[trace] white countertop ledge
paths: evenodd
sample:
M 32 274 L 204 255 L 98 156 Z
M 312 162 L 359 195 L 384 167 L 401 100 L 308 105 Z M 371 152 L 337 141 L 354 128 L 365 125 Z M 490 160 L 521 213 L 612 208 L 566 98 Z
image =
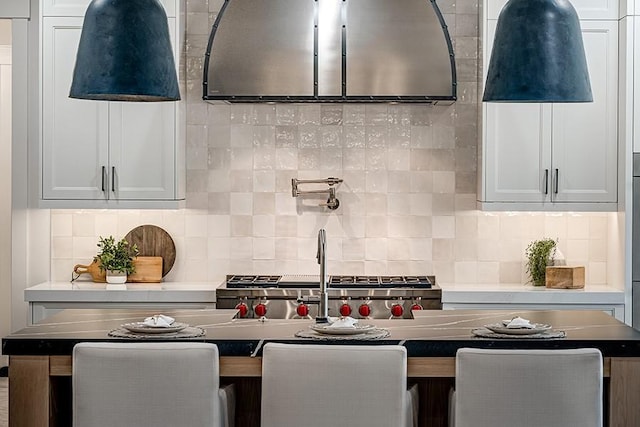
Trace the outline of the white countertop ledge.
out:
M 624 304 L 624 290 L 607 285 L 587 285 L 582 289 L 549 289 L 543 286 L 536 286 L 520 284 L 462 284 L 438 283 L 442 290 L 442 304 L 474 303 L 537 304 Z
M 145 302 L 159 303 L 216 302 L 215 291 L 219 284 L 200 282 L 172 282 L 150 283 L 127 283 L 127 290 L 106 290 L 106 283 L 96 283 L 88 281 L 77 281 L 73 282 L 44 282 L 28 288 L 24 290 L 25 301 L 30 302 Z

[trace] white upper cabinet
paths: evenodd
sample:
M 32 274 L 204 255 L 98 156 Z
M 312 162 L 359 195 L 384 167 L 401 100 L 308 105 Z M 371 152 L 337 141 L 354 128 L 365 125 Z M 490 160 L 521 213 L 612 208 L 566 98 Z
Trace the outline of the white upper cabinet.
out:
M 590 103 L 555 103 L 551 104 L 531 103 L 483 103 L 484 121 L 479 183 L 479 200 L 484 210 L 614 210 L 617 206 L 618 154 L 617 100 L 618 80 L 618 33 L 616 20 L 581 21 L 581 25 L 594 102 Z M 489 20 L 485 33 L 488 40 L 493 40 L 496 20 Z M 484 66 L 486 72 L 491 45 L 486 43 Z
M 41 207 L 71 208 L 128 207 L 178 208 L 184 197 L 184 156 L 184 126 L 178 123 L 178 102 L 145 103 L 94 101 L 68 98 L 83 21 L 83 17 L 42 17 L 42 125 L 40 162 L 41 166 Z M 169 18 L 169 27 L 176 50 L 178 35 L 175 18 Z
M 42 0 L 42 16 L 84 16 L 86 10 L 91 0 Z M 176 17 L 176 0 L 159 0 L 164 7 L 168 17 Z M 25 2 L 28 0 L 20 0 Z
M 619 12 L 619 0 L 569 0 L 578 14 L 579 20 L 598 20 L 617 19 Z M 508 0 L 485 0 L 487 19 L 497 19 L 500 12 Z
M 30 18 L 30 2 L 27 0 L 2 0 L 0 3 L 0 18 Z

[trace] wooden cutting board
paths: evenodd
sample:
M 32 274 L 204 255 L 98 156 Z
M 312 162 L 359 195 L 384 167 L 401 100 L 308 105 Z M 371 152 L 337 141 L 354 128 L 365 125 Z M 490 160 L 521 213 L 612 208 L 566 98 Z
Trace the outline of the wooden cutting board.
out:
M 130 245 L 136 244 L 139 252 L 138 256 L 151 257 L 162 257 L 162 277 L 166 276 L 173 266 L 175 262 L 176 255 L 176 251 L 174 242 L 170 235 L 163 229 L 154 225 L 142 225 L 135 228 L 126 234 L 125 238 Z
M 147 257 L 139 256 L 134 259 L 135 272 L 127 276 L 127 282 L 137 283 L 158 283 L 162 281 L 162 269 L 163 259 L 160 257 Z

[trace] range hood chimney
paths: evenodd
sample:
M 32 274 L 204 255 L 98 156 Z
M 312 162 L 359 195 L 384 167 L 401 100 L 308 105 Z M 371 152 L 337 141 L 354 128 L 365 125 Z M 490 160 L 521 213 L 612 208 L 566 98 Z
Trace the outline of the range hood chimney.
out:
M 232 102 L 389 102 L 450 103 L 456 100 L 456 78 L 455 61 L 450 36 L 435 0 L 226 0 L 212 28 L 205 58 L 202 99 Z

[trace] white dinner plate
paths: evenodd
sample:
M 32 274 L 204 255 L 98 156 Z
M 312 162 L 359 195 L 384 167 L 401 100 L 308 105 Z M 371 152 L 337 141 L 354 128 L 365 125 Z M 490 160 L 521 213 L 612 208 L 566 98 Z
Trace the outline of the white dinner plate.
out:
M 484 327 L 492 331 L 492 332 L 509 335 L 529 335 L 541 333 L 547 331 L 551 329 L 550 325 L 535 323 L 533 328 L 508 328 L 501 324 L 495 324 L 485 325 Z
M 146 325 L 142 322 L 135 322 L 121 325 L 121 327 L 135 333 L 158 334 L 176 332 L 178 332 L 186 328 L 188 325 L 184 323 L 174 322 L 170 326 L 164 327 L 150 326 Z
M 353 335 L 365 333 L 375 329 L 375 325 L 361 325 L 357 324 L 351 327 L 332 327 L 329 325 L 315 324 L 310 326 L 311 329 L 317 332 L 322 334 L 333 335 Z

